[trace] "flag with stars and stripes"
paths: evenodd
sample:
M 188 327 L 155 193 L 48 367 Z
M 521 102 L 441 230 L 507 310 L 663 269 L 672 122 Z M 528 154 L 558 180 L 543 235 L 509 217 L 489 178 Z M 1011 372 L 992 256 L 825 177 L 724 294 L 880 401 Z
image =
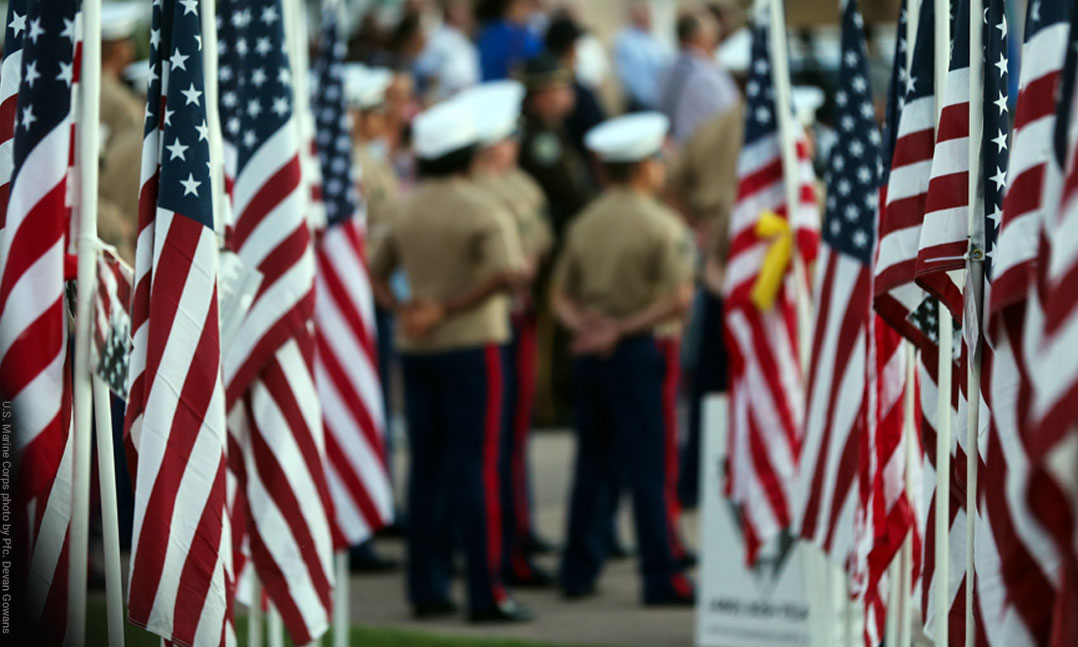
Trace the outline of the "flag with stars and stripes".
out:
M 1057 127 L 1057 95 L 1069 41 L 1067 3 L 1035 0 L 1028 5 L 1017 102 L 1014 107 L 1013 130 L 1008 150 L 1006 135 L 1011 116 L 1007 87 L 988 88 L 997 82 L 988 76 L 985 101 L 985 177 L 1006 169 L 1005 195 L 1000 196 L 997 183 L 986 181 L 984 233 L 986 326 L 982 374 L 983 394 L 991 412 L 983 453 L 987 472 L 994 476 L 984 483 L 981 511 L 987 529 L 978 535 L 977 565 L 981 601 L 996 614 L 986 618 L 995 629 L 993 645 L 1049 645 L 1060 552 L 1037 517 L 1036 499 L 1054 509 L 1066 506 L 1066 497 L 1055 481 L 1040 474 L 1031 456 L 1029 437 L 1031 404 L 1029 390 L 1036 371 L 1023 349 L 1028 317 L 1038 318 L 1043 308 L 1035 285 L 1038 241 L 1043 220 L 1058 207 L 1063 167 L 1054 157 L 1053 134 Z M 1006 31 L 1005 23 L 999 19 L 995 37 Z
M 891 326 L 920 347 L 932 342 L 910 318 L 924 300 L 925 292 L 915 281 L 915 267 L 931 172 L 936 115 L 934 91 L 934 8 L 931 2 L 922 2 L 910 69 L 902 74 L 906 88 L 891 126 L 895 130 L 892 157 L 887 165 L 885 197 L 881 210 L 875 277 L 875 308 Z
M 99 254 L 97 274 L 98 281 L 94 302 L 94 360 L 95 372 L 107 385 L 114 394 L 126 400 L 127 394 L 127 378 L 130 358 L 131 340 L 130 300 L 133 280 L 133 269 L 118 256 L 114 248 L 103 246 Z
M 1028 486 L 1030 512 L 1038 531 L 1049 536 L 1055 562 L 1048 571 L 1057 592 L 1051 608 L 1052 626 L 1043 644 L 1064 647 L 1078 642 L 1078 367 L 1078 195 L 1078 24 L 1078 15 L 1072 16 L 1070 43 L 1062 76 L 1056 136 L 1057 158 L 1066 168 L 1058 210 L 1047 209 L 1041 224 L 1036 291 L 1042 309 L 1027 309 L 1025 348 L 1032 378 L 1031 423 L 1025 436 L 1032 466 Z M 1054 196 L 1045 193 L 1046 204 L 1055 204 Z
M 240 497 L 231 512 L 243 521 L 234 545 L 248 547 L 250 563 L 296 645 L 316 640 L 328 627 L 333 582 L 334 512 L 325 469 L 326 456 L 321 407 L 313 375 L 316 344 L 313 332 L 315 261 L 309 229 L 310 185 L 304 183 L 301 165 L 301 115 L 295 112 L 293 77 L 281 0 L 224 0 L 218 3 L 220 108 L 225 140 L 226 184 L 230 186 L 233 220 L 227 234 L 227 245 L 243 265 L 258 270 L 262 281 L 225 357 L 224 372 L 229 420 L 229 461 Z
M 352 157 L 352 147 L 343 91 L 343 59 L 346 47 L 338 26 L 337 8 L 329 4 L 324 11 L 319 57 L 316 63 L 317 88 L 313 103 L 318 129 L 317 147 L 322 173 L 322 197 L 328 224 L 317 245 L 317 274 L 315 379 L 323 406 L 323 417 L 326 433 L 327 476 L 334 499 L 337 525 L 350 545 L 360 543 L 392 520 L 393 498 L 384 443 L 385 419 L 378 368 L 373 294 L 365 256 L 365 224 Z
M 970 105 L 970 75 L 969 0 L 956 0 L 952 4 L 953 14 L 949 63 L 943 89 L 943 101 L 935 136 L 935 145 L 914 270 L 917 283 L 949 308 L 956 320 L 962 320 L 966 255 L 969 237 Z M 999 170 L 994 176 L 997 182 L 1002 182 L 1006 170 Z M 1000 62 L 1006 68 L 1005 58 Z
M 754 297 L 771 245 L 796 245 L 798 255 L 807 268 L 816 258 L 819 242 L 819 222 L 812 165 L 803 136 L 797 142 L 799 203 L 788 206 L 774 96 L 774 84 L 788 80 L 774 80 L 769 50 L 769 26 L 764 22 L 753 29 L 752 66 L 747 91 L 745 138 L 738 165 L 738 196 L 730 219 L 730 253 L 725 282 L 725 333 L 731 356 L 730 468 L 725 493 L 740 510 L 747 562 L 752 563 L 760 546 L 790 526 L 795 519 L 794 489 L 801 444 L 804 402 L 799 353 L 795 291 L 794 259 L 790 258 L 777 271 L 778 282 L 766 304 Z M 767 229 L 780 230 L 773 240 Z
M 128 592 L 128 621 L 179 645 L 222 645 L 231 613 L 230 536 L 225 507 L 226 427 L 218 303 L 218 240 L 215 234 L 200 13 L 198 0 L 155 0 L 152 11 L 150 76 L 147 91 L 147 117 L 143 143 L 139 219 L 131 313 L 134 336 L 125 427 L 134 483 L 135 507 Z
M 10 405 L 12 445 L 18 465 L 12 482 L 13 548 L 17 556 L 14 589 L 27 594 L 13 603 L 12 616 L 18 615 L 16 627 L 27 631 L 37 644 L 59 645 L 67 630 L 68 534 L 72 508 L 71 426 L 72 398 L 67 314 L 65 310 L 65 253 L 69 246 L 73 188 L 69 181 L 69 164 L 73 156 L 74 85 L 78 42 L 77 26 L 79 3 L 75 0 L 48 2 L 9 2 L 2 86 L 5 93 L 1 111 L 8 139 L 0 143 L 0 154 L 8 192 L 5 221 L 0 238 L 0 394 Z

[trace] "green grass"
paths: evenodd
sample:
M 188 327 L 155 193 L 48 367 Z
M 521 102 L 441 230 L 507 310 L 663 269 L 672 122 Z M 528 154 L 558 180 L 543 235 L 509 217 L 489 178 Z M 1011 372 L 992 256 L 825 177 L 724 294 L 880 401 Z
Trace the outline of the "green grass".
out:
M 349 645 L 357 647 L 549 647 L 549 643 L 511 639 L 470 637 L 466 636 L 449 636 L 391 628 L 351 626 Z M 107 643 L 107 624 L 104 600 L 91 600 L 87 618 L 87 647 L 104 647 Z M 159 647 L 161 643 L 159 637 L 125 622 L 125 647 Z M 245 616 L 236 616 L 239 647 L 247 647 L 247 620 Z M 322 639 L 320 645 L 332 646 L 332 631 Z M 286 645 L 293 644 L 286 639 Z

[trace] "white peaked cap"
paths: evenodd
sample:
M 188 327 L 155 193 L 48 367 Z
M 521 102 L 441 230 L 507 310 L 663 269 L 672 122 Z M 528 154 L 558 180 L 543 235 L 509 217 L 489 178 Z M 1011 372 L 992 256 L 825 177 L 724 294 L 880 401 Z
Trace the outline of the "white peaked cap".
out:
M 393 74 L 390 70 L 383 68 L 373 68 L 358 64 L 346 64 L 344 68 L 343 81 L 345 99 L 349 106 L 361 110 L 367 110 L 375 108 L 384 103 L 386 91 L 393 81 Z
M 499 80 L 485 83 L 465 89 L 452 100 L 461 103 L 468 109 L 476 123 L 477 136 L 480 144 L 485 146 L 494 144 L 509 137 L 516 130 L 521 111 L 521 106 L 525 93 L 524 85 L 514 80 Z
M 134 1 L 118 2 L 104 3 L 100 8 L 101 34 L 102 41 L 110 41 L 126 39 L 132 36 L 136 28 L 146 15 L 143 3 Z
M 421 159 L 432 160 L 461 149 L 474 145 L 479 141 L 474 118 L 466 105 L 459 101 L 450 100 L 436 105 L 417 115 L 413 123 L 413 137 L 415 153 Z
M 148 85 L 151 70 L 149 58 L 131 63 L 125 67 L 123 77 L 134 86 L 138 90 L 145 91 Z
M 746 27 L 742 27 L 728 37 L 720 44 L 716 53 L 716 58 L 720 65 L 732 73 L 737 74 L 746 73 L 750 67 L 752 55 L 752 31 Z
M 590 130 L 585 137 L 585 146 L 596 154 L 604 162 L 622 163 L 641 161 L 656 154 L 662 149 L 670 124 L 666 116 L 657 112 L 641 112 L 611 119 L 604 122 Z
M 815 122 L 816 112 L 825 104 L 825 94 L 823 90 L 814 86 L 795 86 L 792 90 L 792 100 L 793 108 L 798 118 L 805 127 L 811 126 Z

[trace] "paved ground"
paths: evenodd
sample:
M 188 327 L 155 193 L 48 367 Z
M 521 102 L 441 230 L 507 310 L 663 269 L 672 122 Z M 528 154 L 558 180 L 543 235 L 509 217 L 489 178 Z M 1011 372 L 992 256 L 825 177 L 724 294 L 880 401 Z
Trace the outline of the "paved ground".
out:
M 635 559 L 609 563 L 600 582 L 600 594 L 592 599 L 570 603 L 561 600 L 555 592 L 519 592 L 518 598 L 537 613 L 537 621 L 526 625 L 473 627 L 460 618 L 437 621 L 417 621 L 412 618 L 405 602 L 402 573 L 381 576 L 353 576 L 352 581 L 352 622 L 356 624 L 395 627 L 445 634 L 528 639 L 556 645 L 597 645 L 638 647 L 675 647 L 692 645 L 693 612 L 686 609 L 647 609 L 639 605 Z M 574 448 L 571 435 L 561 430 L 535 433 L 532 449 L 538 527 L 545 537 L 561 540 L 565 523 L 567 496 Z M 697 545 L 695 514 L 687 514 L 683 520 L 684 537 L 690 546 Z M 401 556 L 402 542 L 379 538 L 379 548 L 388 555 Z M 623 504 L 622 536 L 631 542 L 631 521 Z M 464 603 L 463 592 L 458 585 L 454 593 L 457 603 Z M 555 557 L 540 560 L 552 569 L 556 563 Z

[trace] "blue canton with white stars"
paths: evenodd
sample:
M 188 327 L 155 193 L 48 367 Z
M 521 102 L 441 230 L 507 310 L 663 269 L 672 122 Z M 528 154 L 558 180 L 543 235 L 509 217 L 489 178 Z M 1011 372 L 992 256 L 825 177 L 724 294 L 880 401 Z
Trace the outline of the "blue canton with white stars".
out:
M 237 153 L 237 176 L 260 146 L 288 123 L 292 115 L 292 77 L 285 43 L 280 0 L 223 0 L 218 6 L 218 31 L 220 110 L 224 138 L 234 145 Z
M 206 116 L 200 11 L 198 0 L 155 0 L 152 11 L 150 73 L 147 95 L 147 135 L 160 128 L 158 206 L 197 221 L 209 228 L 214 228 L 209 156 L 209 132 Z
M 934 27 L 935 19 L 933 2 L 922 2 L 921 7 L 911 69 L 909 73 L 905 75 L 905 91 L 899 106 L 900 113 L 908 105 L 917 100 L 928 98 L 934 98 L 934 87 L 935 31 Z
M 982 181 L 983 185 L 985 224 L 984 232 L 985 276 L 988 281 L 992 280 L 992 261 L 1002 219 L 1003 205 L 1006 189 L 1006 173 L 1009 166 L 1009 155 L 1008 142 L 1010 130 L 1009 99 L 1008 25 L 1003 0 L 989 0 L 984 12 L 984 67 L 985 79 L 984 96 Z
M 21 82 L 18 95 L 14 134 L 14 165 L 13 178 L 17 176 L 26 158 L 41 141 L 69 118 L 72 107 L 72 85 L 75 77 L 74 60 L 76 37 L 75 21 L 79 4 L 76 0 L 58 0 L 48 2 L 14 3 L 10 6 L 8 33 L 22 39 Z M 25 14 L 15 11 L 20 5 L 28 7 Z
M 869 82 L 869 69 L 864 40 L 864 25 L 856 0 L 849 0 L 843 15 L 842 33 L 841 86 L 835 95 L 836 109 L 836 122 L 839 132 L 839 141 L 832 150 L 827 173 L 828 199 L 823 233 L 824 241 L 835 251 L 856 258 L 867 266 L 871 263 L 874 247 L 874 236 L 879 184 L 878 156 L 881 139 L 877 129 Z
M 6 29 L 3 47 L 3 57 L 6 58 L 21 49 L 23 38 L 27 31 L 27 0 L 9 0 L 8 9 L 5 23 Z
M 908 26 L 908 3 L 903 0 L 898 20 L 893 68 L 889 88 L 886 108 L 883 140 L 879 152 L 879 170 L 881 186 L 885 186 L 889 179 L 893 153 L 896 143 L 899 117 L 903 106 L 907 79 L 906 60 L 908 56 L 908 43 L 906 37 Z
M 352 154 L 352 143 L 349 133 L 349 122 L 345 107 L 343 91 L 343 61 L 347 49 L 338 27 L 337 12 L 334 7 L 328 5 L 324 12 L 319 56 L 315 65 L 315 77 L 317 85 L 312 105 L 317 121 L 317 147 L 323 180 L 323 200 L 329 226 L 349 220 L 359 212 L 360 203 Z
M 777 126 L 775 102 L 771 71 L 769 40 L 769 26 L 763 22 L 754 27 L 752 50 L 752 67 L 746 87 L 747 100 L 747 108 L 745 138 L 745 145 L 748 146 L 763 138 L 777 135 Z

